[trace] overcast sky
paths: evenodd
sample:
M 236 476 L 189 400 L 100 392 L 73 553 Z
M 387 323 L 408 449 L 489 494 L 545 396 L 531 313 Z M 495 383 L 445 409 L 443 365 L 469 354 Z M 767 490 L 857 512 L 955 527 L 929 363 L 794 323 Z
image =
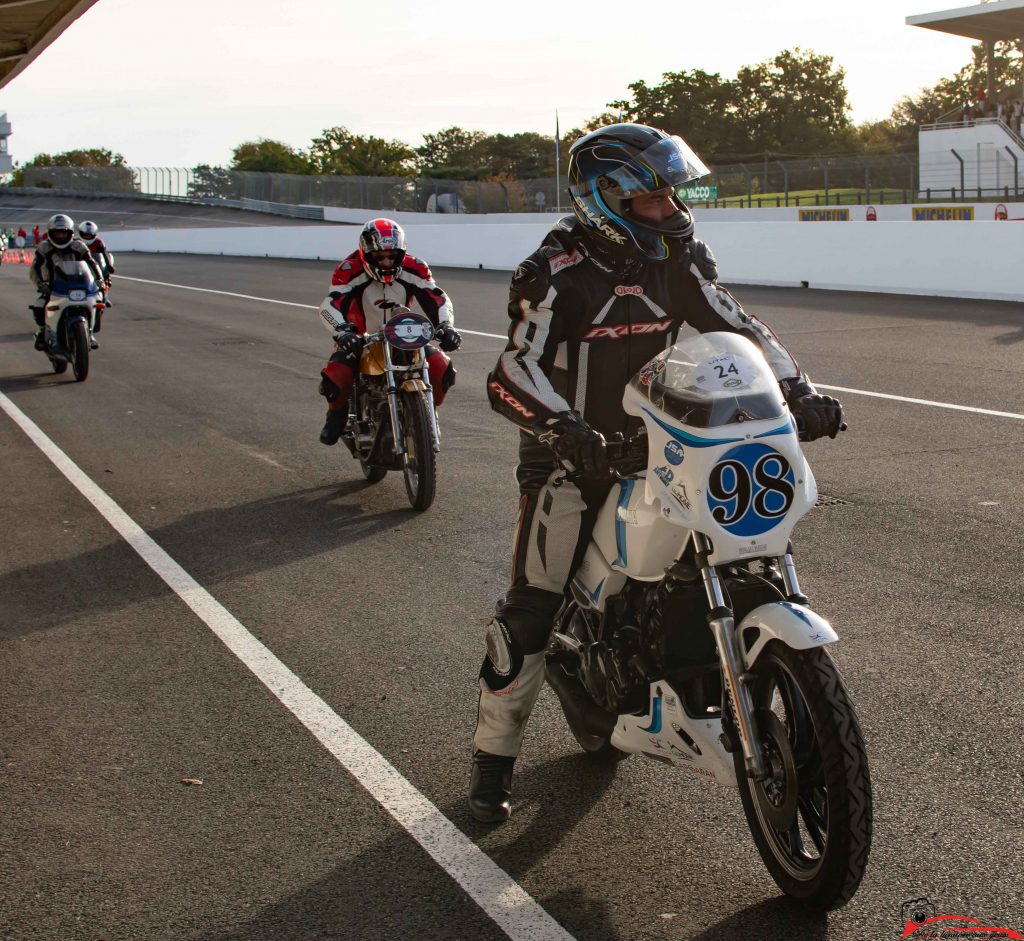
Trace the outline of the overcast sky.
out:
M 605 110 L 607 102 L 628 96 L 627 84 L 640 79 L 656 84 L 664 72 L 699 69 L 732 77 L 738 69 L 797 46 L 833 56 L 846 73 L 854 122 L 887 117 L 898 98 L 934 84 L 969 62 L 971 41 L 904 24 L 907 16 L 966 5 L 964 0 L 792 0 L 779 5 L 762 0 L 723 0 L 645 5 L 634 2 L 525 0 L 496 6 L 472 0 L 395 0 L 389 3 L 328 0 L 100 0 L 0 93 L 0 111 L 6 110 L 13 127 L 9 150 L 16 161 L 75 148 L 106 147 L 123 154 L 131 165 L 182 166 L 228 163 L 235 144 L 265 136 L 302 149 L 327 126 L 344 125 L 354 132 L 421 144 L 423 135 L 453 125 L 490 132 L 553 131 L 556 107 L 564 131 Z

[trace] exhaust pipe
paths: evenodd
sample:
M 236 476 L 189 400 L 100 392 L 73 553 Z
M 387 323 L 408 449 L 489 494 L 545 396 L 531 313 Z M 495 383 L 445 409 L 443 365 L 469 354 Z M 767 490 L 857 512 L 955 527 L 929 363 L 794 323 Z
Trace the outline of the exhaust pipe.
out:
M 617 717 L 603 709 L 594 702 L 577 676 L 566 672 L 561 663 L 548 661 L 545 667 L 546 680 L 558 697 L 567 720 L 574 731 L 581 734 L 606 738 L 610 737 L 615 726 Z

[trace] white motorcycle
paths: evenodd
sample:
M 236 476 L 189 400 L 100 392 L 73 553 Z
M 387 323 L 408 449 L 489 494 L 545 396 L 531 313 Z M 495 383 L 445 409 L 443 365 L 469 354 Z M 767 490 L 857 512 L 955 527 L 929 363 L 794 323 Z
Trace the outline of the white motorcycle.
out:
M 827 911 L 851 899 L 864 874 L 871 843 L 872 797 L 867 760 L 858 719 L 838 671 L 824 648 L 839 640 L 830 623 L 810 609 L 798 583 L 789 541 L 794 524 L 815 505 L 818 490 L 778 383 L 760 352 L 749 340 L 734 334 L 710 333 L 677 343 L 644 366 L 625 389 L 625 412 L 643 419 L 646 433 L 610 451 L 618 478 L 598 515 L 591 540 L 559 614 L 547 655 L 546 678 L 558 695 L 574 737 L 590 755 L 615 761 L 637 752 L 699 776 L 738 787 L 749 827 L 766 867 L 786 895 L 812 909 Z
M 88 377 L 91 340 L 97 318 L 103 307 L 103 286 L 95 280 L 88 265 L 82 261 L 60 261 L 54 265 L 54 281 L 50 288 L 49 297 L 42 307 L 30 305 L 38 323 L 44 332 L 45 351 L 55 373 L 63 374 L 70 363 L 76 381 L 82 382 Z

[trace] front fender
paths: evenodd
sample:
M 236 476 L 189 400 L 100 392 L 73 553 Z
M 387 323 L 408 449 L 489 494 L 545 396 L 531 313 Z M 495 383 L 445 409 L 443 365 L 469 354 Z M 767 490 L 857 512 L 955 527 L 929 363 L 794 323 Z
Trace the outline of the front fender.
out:
M 780 601 L 761 605 L 748 613 L 741 621 L 738 629 L 746 667 L 752 667 L 768 642 L 776 638 L 791 648 L 799 650 L 825 646 L 837 642 L 839 638 L 829 622 L 808 608 L 786 601 Z

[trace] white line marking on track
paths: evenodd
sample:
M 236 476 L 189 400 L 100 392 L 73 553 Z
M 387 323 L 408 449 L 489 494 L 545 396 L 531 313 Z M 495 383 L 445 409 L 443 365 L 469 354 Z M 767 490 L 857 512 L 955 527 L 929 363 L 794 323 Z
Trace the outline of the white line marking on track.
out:
M 908 397 L 815 383 L 817 388 L 898 401 L 911 404 L 916 404 L 961 411 L 992 416 L 1024 420 L 1024 414 L 1001 411 Z
M 880 398 L 907 403 L 968 412 L 978 414 L 1024 420 L 1024 414 L 992 410 L 935 401 L 816 383 L 817 388 L 839 391 L 857 395 Z M 118 279 L 178 288 L 291 306 L 316 310 L 317 306 L 284 301 L 223 291 L 122 276 L 118 275 Z M 459 328 L 460 333 L 502 340 L 507 340 L 507 335 L 499 335 Z
M 166 584 L 183 600 L 226 646 L 388 812 L 513 941 L 573 941 L 573 937 L 388 762 L 260 642 L 174 560 L 5 395 L 0 392 L 0 406 L 22 430 Z

